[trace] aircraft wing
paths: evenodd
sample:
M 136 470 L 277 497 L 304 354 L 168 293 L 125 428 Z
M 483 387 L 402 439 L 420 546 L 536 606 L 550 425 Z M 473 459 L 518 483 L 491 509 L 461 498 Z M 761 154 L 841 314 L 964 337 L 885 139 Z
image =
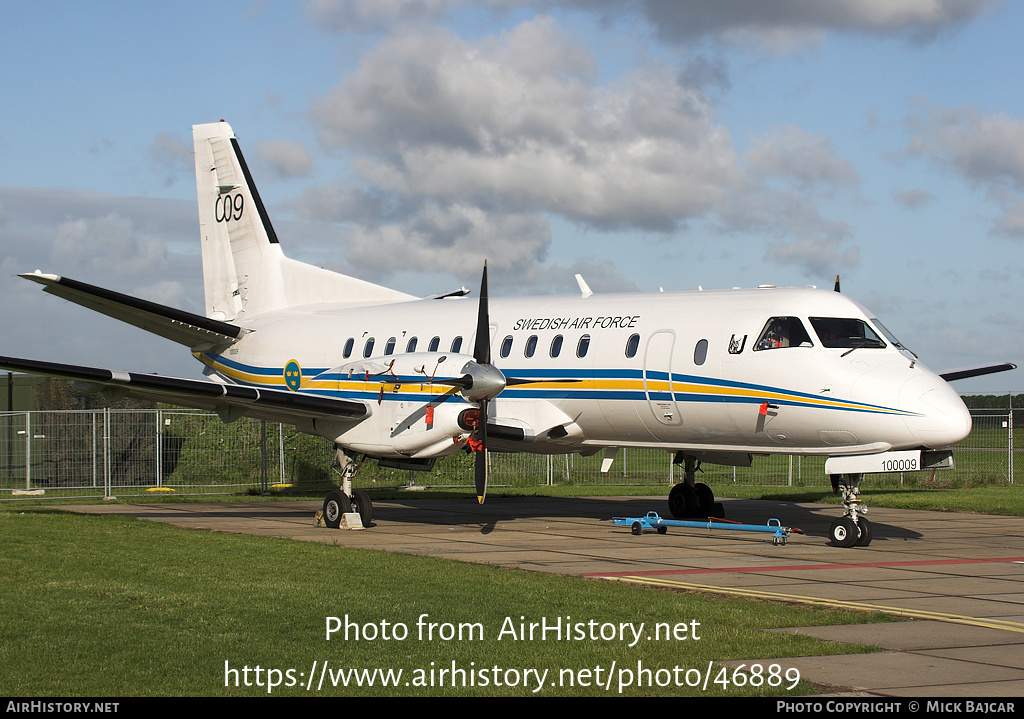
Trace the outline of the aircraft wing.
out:
M 360 421 L 371 414 L 370 406 L 362 402 L 281 390 L 266 389 L 200 380 L 187 379 L 6 357 L 0 357 L 0 369 L 72 380 L 78 389 L 85 391 L 116 390 L 134 397 L 215 411 L 226 421 L 245 416 L 292 423 L 304 420 L 323 419 Z
M 19 274 L 24 278 L 44 285 L 44 291 L 192 348 L 202 350 L 215 344 L 232 343 L 243 334 L 244 330 L 239 326 L 158 304 L 61 276 L 36 272 Z
M 979 376 L 1015 369 L 1018 365 L 1010 363 L 1000 363 L 998 364 L 944 371 L 937 374 L 947 381 L 947 382 Z

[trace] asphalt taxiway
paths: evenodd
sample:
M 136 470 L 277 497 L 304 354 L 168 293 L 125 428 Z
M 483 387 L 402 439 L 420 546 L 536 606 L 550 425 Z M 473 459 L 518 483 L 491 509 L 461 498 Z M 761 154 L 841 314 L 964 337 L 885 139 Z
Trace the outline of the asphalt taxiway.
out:
M 313 516 L 320 502 L 116 504 L 64 507 L 75 512 L 129 515 L 189 528 L 317 541 L 548 572 L 654 584 L 684 590 L 725 593 L 790 602 L 822 604 L 888 612 L 906 619 L 897 623 L 788 629 L 826 639 L 878 645 L 881 653 L 818 657 L 750 657 L 761 662 L 779 660 L 799 669 L 803 678 L 835 691 L 866 695 L 922 697 L 1024 697 L 1024 518 L 870 508 L 874 539 L 868 548 L 836 549 L 827 540 L 829 523 L 839 514 L 836 506 L 750 500 L 723 500 L 728 519 L 763 525 L 770 517 L 807 533 L 790 537 L 786 546 L 773 545 L 771 535 L 701 529 L 678 529 L 638 536 L 608 521 L 615 516 L 641 516 L 652 510 L 668 516 L 665 497 L 581 498 L 492 498 L 482 507 L 473 499 L 437 499 L 410 492 L 407 498 L 374 502 L 374 524 L 366 531 L 331 530 L 314 526 Z

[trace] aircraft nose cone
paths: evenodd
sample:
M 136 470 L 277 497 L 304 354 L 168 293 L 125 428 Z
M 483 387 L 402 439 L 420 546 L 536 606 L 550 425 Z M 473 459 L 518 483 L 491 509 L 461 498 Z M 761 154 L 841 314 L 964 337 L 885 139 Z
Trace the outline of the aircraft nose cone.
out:
M 916 416 L 906 418 L 907 427 L 920 439 L 922 445 L 929 448 L 945 448 L 958 443 L 967 437 L 971 430 L 972 424 L 970 413 L 960 397 L 948 382 L 930 372 L 925 372 L 909 380 L 903 387 L 900 394 L 900 405 L 903 410 L 914 412 Z

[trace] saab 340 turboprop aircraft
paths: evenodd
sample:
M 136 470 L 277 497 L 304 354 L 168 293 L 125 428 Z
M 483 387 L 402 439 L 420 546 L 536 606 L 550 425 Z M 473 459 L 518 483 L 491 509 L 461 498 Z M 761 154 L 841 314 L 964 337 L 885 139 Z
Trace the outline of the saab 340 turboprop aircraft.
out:
M 46 291 L 184 345 L 205 365 L 206 381 L 0 357 L 2 368 L 69 379 L 83 391 L 112 390 L 157 401 L 213 410 L 227 423 L 244 416 L 286 423 L 334 442 L 342 472 L 342 485 L 324 500 L 324 518 L 334 528 L 353 505 L 367 527 L 373 514 L 370 498 L 352 483 L 361 455 L 389 466 L 427 470 L 436 459 L 463 450 L 476 452 L 476 490 L 483 503 L 487 479 L 486 451 L 603 454 L 606 472 L 620 447 L 643 447 L 669 450 L 684 468 L 684 479 L 669 493 L 669 510 L 677 517 L 718 514 L 711 488 L 694 480 L 701 462 L 748 467 L 754 454 L 827 455 L 826 471 L 844 500 L 844 514 L 831 525 L 831 541 L 839 546 L 868 545 L 872 532 L 857 490 L 863 473 L 924 470 L 952 466 L 950 447 L 964 439 L 971 429 L 971 415 L 947 381 L 1014 368 L 1008 363 L 937 375 L 929 370 L 865 309 L 836 291 L 766 287 L 742 290 L 593 295 L 580 276 L 578 295 L 488 300 L 486 265 L 477 301 L 465 298 L 466 290 L 423 299 L 286 258 L 230 126 L 222 121 L 193 127 L 206 306 L 204 317 L 52 274 L 23 274 Z

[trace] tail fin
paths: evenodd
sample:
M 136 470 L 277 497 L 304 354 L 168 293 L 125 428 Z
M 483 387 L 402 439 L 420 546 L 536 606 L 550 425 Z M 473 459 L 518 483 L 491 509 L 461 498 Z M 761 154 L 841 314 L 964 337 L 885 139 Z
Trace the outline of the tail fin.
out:
M 359 305 L 409 300 L 412 296 L 360 280 L 288 259 L 283 253 L 265 207 L 254 184 L 231 127 L 224 121 L 193 126 L 202 253 L 207 317 L 228 321 L 288 307 L 323 303 Z

